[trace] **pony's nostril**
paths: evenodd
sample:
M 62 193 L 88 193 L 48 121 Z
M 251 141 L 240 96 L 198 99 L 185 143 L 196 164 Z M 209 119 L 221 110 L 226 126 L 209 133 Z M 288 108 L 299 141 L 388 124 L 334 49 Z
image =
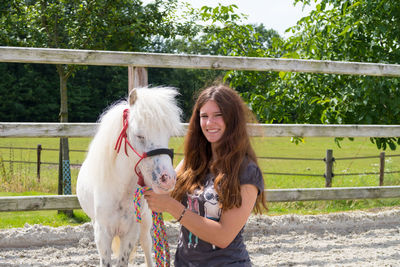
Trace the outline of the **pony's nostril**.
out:
M 164 183 L 167 181 L 167 175 L 163 174 L 161 177 L 161 182 Z

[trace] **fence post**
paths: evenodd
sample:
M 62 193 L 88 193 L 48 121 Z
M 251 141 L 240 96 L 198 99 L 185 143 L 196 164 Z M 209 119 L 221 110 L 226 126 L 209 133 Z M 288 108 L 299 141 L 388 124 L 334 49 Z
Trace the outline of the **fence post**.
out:
M 333 154 L 333 150 L 329 149 L 326 152 L 326 156 L 324 160 L 326 165 L 325 177 L 326 183 L 325 187 L 331 187 L 332 185 L 332 177 L 334 176 L 333 173 L 333 160 L 334 162 Z
M 129 92 L 134 88 L 143 87 L 148 85 L 148 73 L 146 68 L 140 67 L 128 66 L 128 92 Z
M 41 144 L 38 144 L 37 147 L 37 180 L 39 184 L 40 182 L 40 175 L 41 159 L 41 152 L 42 148 Z
M 58 172 L 58 195 L 63 195 L 63 182 L 62 165 L 62 138 L 60 138 L 59 151 L 59 162 L 58 167 L 59 165 Z
M 380 155 L 380 170 L 379 185 L 382 186 L 383 186 L 384 181 L 384 177 L 385 161 L 385 152 L 381 152 Z
M 61 195 L 71 195 L 72 191 L 71 184 L 71 174 L 70 170 L 69 153 L 69 149 L 68 138 L 62 137 L 60 140 L 59 163 L 59 184 L 58 193 Z M 58 213 L 63 213 L 70 217 L 73 216 L 73 210 L 59 210 Z

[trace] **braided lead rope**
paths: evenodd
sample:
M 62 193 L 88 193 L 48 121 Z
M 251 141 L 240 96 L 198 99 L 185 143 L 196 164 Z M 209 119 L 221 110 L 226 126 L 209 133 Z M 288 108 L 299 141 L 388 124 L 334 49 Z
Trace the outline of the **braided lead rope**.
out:
M 170 254 L 169 247 L 167 239 L 166 230 L 164 222 L 162 213 L 152 212 L 153 229 L 153 233 L 152 237 L 153 241 L 153 248 L 155 256 L 156 264 L 157 267 L 165 267 L 163 266 L 170 267 Z M 140 201 L 142 197 L 144 192 L 151 189 L 148 187 L 138 187 L 135 192 L 134 197 L 134 210 L 137 222 L 141 222 L 141 216 L 140 205 L 141 207 Z

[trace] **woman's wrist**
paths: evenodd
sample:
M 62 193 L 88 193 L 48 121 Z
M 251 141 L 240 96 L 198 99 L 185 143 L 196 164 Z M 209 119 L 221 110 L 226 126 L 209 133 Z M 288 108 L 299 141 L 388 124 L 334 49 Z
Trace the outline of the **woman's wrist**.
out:
M 179 223 L 181 221 L 187 210 L 187 207 L 184 207 L 183 209 L 176 221 L 172 221 L 175 223 Z
M 174 199 L 173 200 L 169 206 L 167 212 L 171 214 L 176 220 L 176 222 L 180 221 L 181 220 L 183 216 L 186 211 L 186 207 L 181 203 L 178 201 Z

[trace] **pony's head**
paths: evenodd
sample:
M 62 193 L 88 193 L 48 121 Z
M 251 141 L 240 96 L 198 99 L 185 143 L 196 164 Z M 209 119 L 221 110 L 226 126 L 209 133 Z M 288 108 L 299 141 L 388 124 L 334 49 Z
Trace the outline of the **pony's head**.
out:
M 159 87 L 157 88 L 140 88 L 132 90 L 128 98 L 129 108 L 128 123 L 128 127 L 126 131 L 127 138 L 134 153 L 139 157 L 139 161 L 135 166 L 135 172 L 144 178 L 144 185 L 151 187 L 157 193 L 165 193 L 169 192 L 175 187 L 176 175 L 172 162 L 172 156 L 168 149 L 169 137 L 181 134 L 182 128 L 180 121 L 181 111 L 177 105 L 175 97 L 178 93 L 175 89 L 166 87 Z

